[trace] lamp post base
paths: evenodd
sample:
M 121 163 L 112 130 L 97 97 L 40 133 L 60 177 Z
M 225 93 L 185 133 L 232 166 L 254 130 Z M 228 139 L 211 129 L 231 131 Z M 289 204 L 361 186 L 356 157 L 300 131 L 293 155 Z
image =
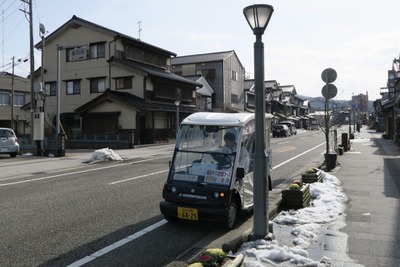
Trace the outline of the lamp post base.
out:
M 251 232 L 248 237 L 248 241 L 254 241 L 262 239 L 267 241 L 271 241 L 276 238 L 275 237 L 273 233 L 271 232 L 273 231 L 270 232 L 266 235 L 264 236 L 254 235 L 254 232 Z M 273 225 L 271 224 L 270 224 L 271 226 Z

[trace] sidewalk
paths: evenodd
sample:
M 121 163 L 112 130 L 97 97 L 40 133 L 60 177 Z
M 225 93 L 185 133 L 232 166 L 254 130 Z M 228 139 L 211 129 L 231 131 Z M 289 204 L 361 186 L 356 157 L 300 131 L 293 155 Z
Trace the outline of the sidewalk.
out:
M 375 267 L 400 266 L 400 229 L 399 225 L 400 217 L 400 150 L 392 141 L 381 139 L 381 133 L 361 128 L 361 139 L 352 140 L 351 149 L 338 158 L 341 166 L 331 173 L 342 181 L 342 187 L 349 199 L 346 212 L 345 226 L 338 231 L 347 234 L 342 236 L 326 235 L 324 242 L 331 243 L 328 239 L 347 239 L 345 247 L 326 247 L 324 253 L 328 257 L 335 260 L 338 266 L 358 266 L 343 256 L 347 255 L 361 265 Z

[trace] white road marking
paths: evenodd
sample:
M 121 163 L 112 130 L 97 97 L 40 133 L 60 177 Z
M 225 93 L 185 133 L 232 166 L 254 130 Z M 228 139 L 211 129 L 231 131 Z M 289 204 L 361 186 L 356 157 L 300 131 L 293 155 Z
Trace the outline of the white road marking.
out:
M 164 170 L 151 173 L 147 174 L 134 177 L 121 180 L 117 181 L 115 181 L 108 184 L 111 185 L 112 185 L 121 183 L 129 181 L 138 179 L 153 175 L 159 174 L 162 173 L 167 172 L 170 170 L 168 169 L 166 170 Z
M 95 252 L 90 255 L 83 258 L 68 265 L 68 267 L 77 267 L 82 266 L 93 260 L 122 246 L 148 233 L 158 228 L 167 223 L 168 222 L 164 219 L 152 225 L 151 225 L 144 229 L 136 233 L 118 241 L 110 245 Z
M 276 169 L 295 159 L 315 149 L 325 144 L 325 143 L 326 142 L 322 143 L 300 154 L 299 154 L 296 156 L 281 163 L 273 167 L 271 170 Z
M 286 142 L 282 142 L 278 143 L 278 145 L 287 144 L 285 143 L 290 143 L 292 141 L 284 141 Z

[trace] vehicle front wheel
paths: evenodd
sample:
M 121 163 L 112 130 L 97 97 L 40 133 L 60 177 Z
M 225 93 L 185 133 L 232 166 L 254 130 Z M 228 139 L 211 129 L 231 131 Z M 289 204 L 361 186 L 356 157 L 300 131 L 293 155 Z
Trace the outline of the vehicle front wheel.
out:
M 237 199 L 236 198 L 232 200 L 228 207 L 228 210 L 226 219 L 224 224 L 226 225 L 224 226 L 230 230 L 234 228 L 237 222 L 238 218 L 238 209 L 239 207 Z
M 10 153 L 10 156 L 14 158 L 15 157 L 17 156 L 17 153 Z

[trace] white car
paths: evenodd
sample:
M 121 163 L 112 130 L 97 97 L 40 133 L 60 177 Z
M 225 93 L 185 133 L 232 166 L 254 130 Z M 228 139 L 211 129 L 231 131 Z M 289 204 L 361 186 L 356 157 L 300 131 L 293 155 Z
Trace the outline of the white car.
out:
M 12 157 L 16 157 L 19 152 L 20 149 L 17 138 L 14 131 L 12 129 L 8 128 L 0 128 L 0 154 L 8 154 Z

